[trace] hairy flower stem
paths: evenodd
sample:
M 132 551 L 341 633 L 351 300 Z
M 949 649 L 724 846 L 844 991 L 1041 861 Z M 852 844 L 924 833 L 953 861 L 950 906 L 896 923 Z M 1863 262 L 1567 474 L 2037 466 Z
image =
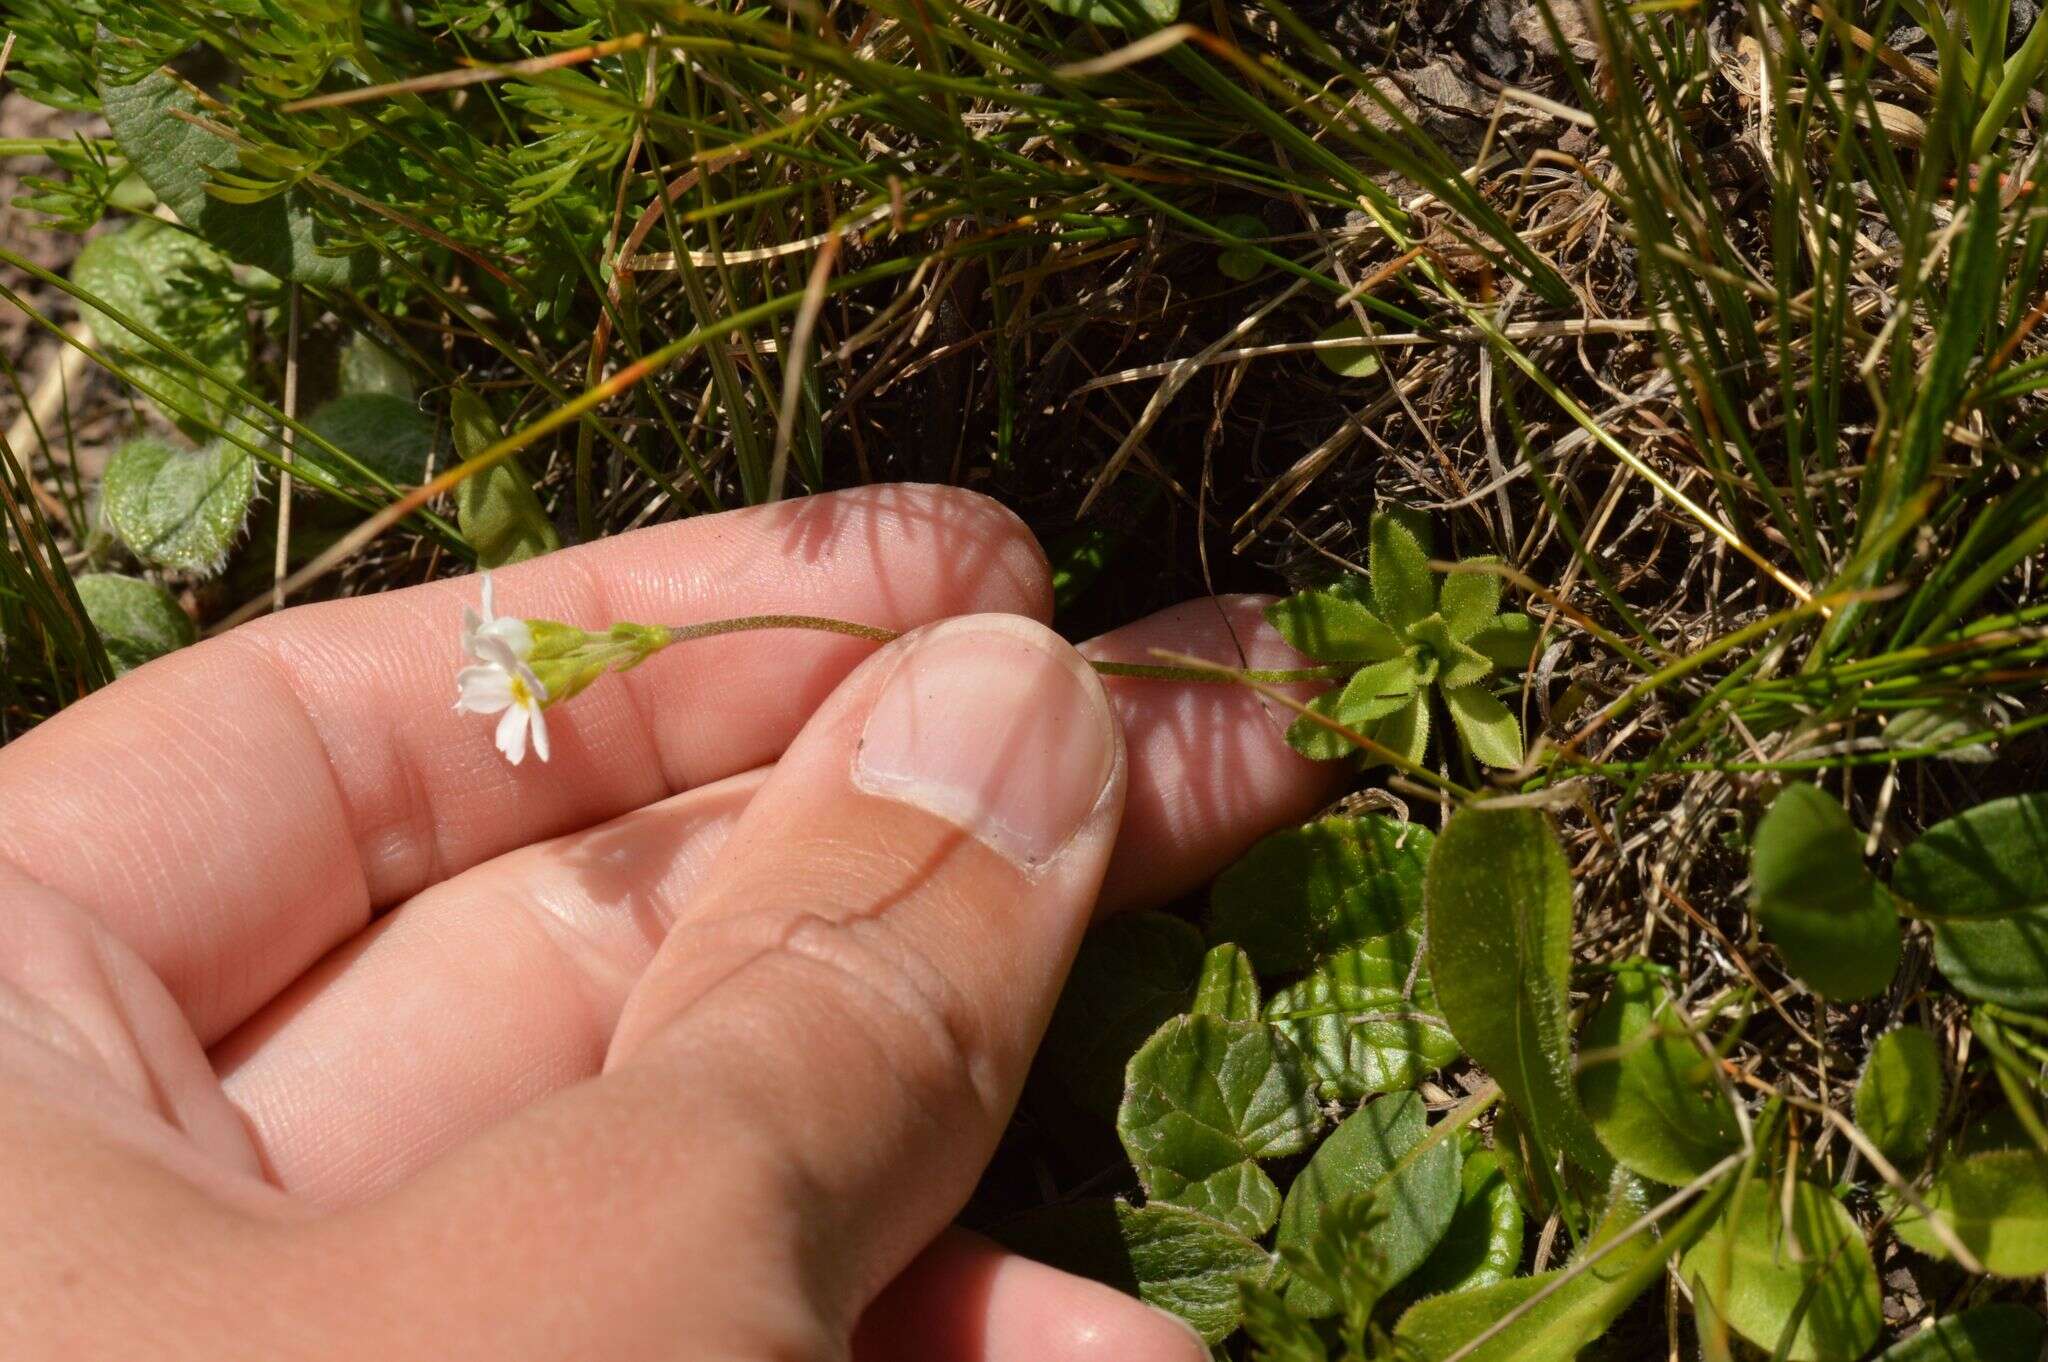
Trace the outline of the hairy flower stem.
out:
M 1271 685 L 1341 679 L 1356 669 L 1348 665 L 1328 665 L 1296 669 L 1215 669 L 1091 660 L 1091 665 L 1103 676 L 1212 684 L 1235 684 L 1247 682 Z M 821 616 L 768 614 L 731 618 L 668 628 L 668 642 L 677 643 L 738 632 L 774 629 L 801 629 L 833 633 L 879 643 L 891 642 L 901 636 L 900 632 Z

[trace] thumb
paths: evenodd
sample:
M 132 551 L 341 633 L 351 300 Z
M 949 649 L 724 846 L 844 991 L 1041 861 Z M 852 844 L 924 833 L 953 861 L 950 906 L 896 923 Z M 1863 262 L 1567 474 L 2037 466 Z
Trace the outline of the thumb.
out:
M 738 824 L 726 851 L 624 1010 L 607 1070 L 664 1070 L 697 1095 L 712 1094 L 787 1173 L 789 1194 L 803 1198 L 805 1238 L 818 1246 L 807 1277 L 856 1312 L 948 1222 L 971 1190 L 1007 1119 L 1095 900 L 1121 813 L 1125 780 L 1119 734 L 1098 677 L 1076 652 L 1043 626 L 1017 616 L 975 616 L 943 622 L 900 641 L 865 664 L 811 721 Z
M 1122 743 L 1098 677 L 1068 645 L 1031 620 L 987 615 L 950 619 L 901 639 L 867 659 L 814 715 L 750 804 L 624 1009 L 603 1076 L 524 1110 L 362 1215 L 394 1243 L 461 1245 L 409 1279 L 477 1355 L 528 1356 L 525 1339 L 558 1327 L 602 1357 L 660 1355 L 687 1336 L 699 1357 L 840 1355 L 860 1313 L 962 1206 L 999 1137 L 1092 908 L 1121 815 L 1125 783 Z M 619 880 L 593 864 L 592 883 Z

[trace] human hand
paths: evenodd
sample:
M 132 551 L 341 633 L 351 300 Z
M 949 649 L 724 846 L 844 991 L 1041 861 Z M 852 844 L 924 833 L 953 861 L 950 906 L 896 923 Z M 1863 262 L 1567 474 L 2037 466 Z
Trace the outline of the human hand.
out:
M 1022 526 L 985 499 L 941 488 L 874 488 L 688 521 L 559 553 L 499 574 L 500 601 L 520 613 L 593 624 L 787 610 L 923 631 L 882 648 L 830 634 L 735 634 L 674 649 L 551 714 L 553 761 L 510 768 L 491 747 L 490 725 L 448 709 L 456 622 L 476 586 L 458 581 L 294 610 L 153 663 L 0 751 L 0 1318 L 12 1357 L 835 1358 L 880 1362 L 1202 1358 L 1190 1335 L 1130 1299 L 946 1229 L 995 1146 L 1090 910 L 1167 898 L 1202 881 L 1268 828 L 1303 817 L 1327 794 L 1331 771 L 1293 755 L 1257 697 L 1239 688 L 1099 679 L 1047 630 L 1046 565 Z M 1161 645 L 1264 668 L 1299 664 L 1246 600 L 1190 603 L 1096 641 L 1095 655 L 1141 661 Z

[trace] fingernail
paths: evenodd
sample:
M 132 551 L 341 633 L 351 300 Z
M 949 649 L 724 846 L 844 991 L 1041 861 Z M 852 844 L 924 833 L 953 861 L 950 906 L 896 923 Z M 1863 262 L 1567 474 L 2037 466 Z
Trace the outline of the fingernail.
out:
M 1096 806 L 1116 760 L 1114 724 L 1097 677 L 1077 653 L 1042 626 L 1017 616 L 977 616 L 940 623 L 912 640 L 886 682 L 865 726 L 852 773 L 856 785 L 871 793 L 922 808 L 958 826 L 1019 866 L 1030 868 L 1046 862 L 1071 840 Z

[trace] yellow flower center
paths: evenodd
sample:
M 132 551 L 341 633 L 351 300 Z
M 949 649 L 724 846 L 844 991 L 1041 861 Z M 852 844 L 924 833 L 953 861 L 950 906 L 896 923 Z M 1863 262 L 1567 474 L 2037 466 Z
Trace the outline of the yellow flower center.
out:
M 520 675 L 514 673 L 510 679 L 510 690 L 514 703 L 522 707 L 530 707 L 533 701 L 532 693 Z

